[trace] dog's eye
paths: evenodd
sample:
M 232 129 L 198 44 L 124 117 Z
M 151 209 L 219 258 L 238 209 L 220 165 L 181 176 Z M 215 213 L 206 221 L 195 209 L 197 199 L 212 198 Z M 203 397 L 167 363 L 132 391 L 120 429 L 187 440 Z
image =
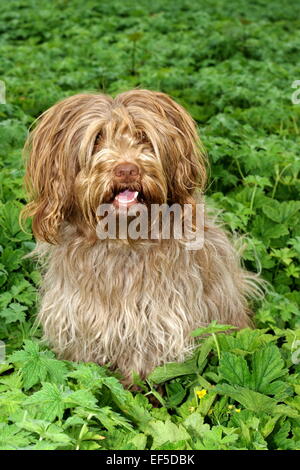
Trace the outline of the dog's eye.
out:
M 98 150 L 102 140 L 102 134 L 103 133 L 99 132 L 96 137 L 95 139 L 94 146 L 94 150 L 93 150 L 94 152 Z
M 149 140 L 146 133 L 142 131 L 140 131 L 139 134 L 139 139 L 140 143 L 148 143 L 149 141 Z
M 95 140 L 95 145 L 99 145 L 102 137 L 101 133 L 98 133 Z

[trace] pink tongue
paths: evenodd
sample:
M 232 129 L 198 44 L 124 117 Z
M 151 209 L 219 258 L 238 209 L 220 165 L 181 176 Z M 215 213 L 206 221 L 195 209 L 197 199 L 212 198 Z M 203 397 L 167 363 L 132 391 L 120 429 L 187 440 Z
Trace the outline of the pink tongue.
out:
M 122 203 L 126 203 L 131 202 L 137 199 L 138 192 L 135 191 L 125 190 L 121 192 L 114 198 L 116 199 L 120 202 Z

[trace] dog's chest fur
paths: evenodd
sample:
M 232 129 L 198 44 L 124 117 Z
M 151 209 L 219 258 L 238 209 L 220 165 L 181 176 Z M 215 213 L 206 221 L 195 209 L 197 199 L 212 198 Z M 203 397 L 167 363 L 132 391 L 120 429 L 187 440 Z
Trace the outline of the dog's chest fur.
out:
M 122 371 L 134 370 L 142 376 L 147 374 L 157 365 L 176 360 L 183 360 L 195 344 L 190 332 L 197 327 L 207 324 L 213 319 L 231 322 L 236 318 L 236 324 L 247 325 L 247 316 L 243 294 L 246 272 L 240 269 L 232 255 L 231 247 L 222 233 L 213 228 L 207 231 L 204 249 L 197 251 L 190 251 L 181 243 L 175 240 L 166 240 L 153 245 L 147 242 L 130 246 L 125 242 L 114 240 L 98 241 L 90 247 L 80 239 L 68 235 L 60 245 L 53 246 L 43 243 L 38 246 L 38 251 L 46 256 L 46 266 L 43 283 L 41 305 L 38 317 L 42 324 L 45 337 L 60 356 L 72 360 L 92 361 L 117 367 Z
M 114 366 L 121 363 L 140 363 L 142 369 L 147 368 L 147 360 L 151 363 L 153 354 L 159 353 L 162 363 L 170 360 L 183 359 L 183 354 L 192 345 L 192 340 L 189 336 L 190 331 L 201 323 L 202 295 L 201 268 L 195 263 L 193 254 L 176 241 L 168 240 L 158 246 L 146 244 L 136 247 L 131 247 L 123 242 L 113 241 L 100 241 L 88 248 L 84 245 L 68 243 L 50 248 L 49 258 L 44 278 L 41 308 L 39 317 L 43 324 L 45 334 L 58 352 L 65 357 L 103 363 L 111 362 Z M 200 315 L 194 317 L 198 307 Z

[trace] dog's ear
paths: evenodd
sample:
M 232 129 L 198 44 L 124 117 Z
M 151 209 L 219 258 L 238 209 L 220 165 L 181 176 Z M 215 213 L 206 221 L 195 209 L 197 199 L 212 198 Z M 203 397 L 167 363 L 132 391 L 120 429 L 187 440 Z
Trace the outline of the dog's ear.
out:
M 32 217 L 32 229 L 36 238 L 51 243 L 57 243 L 59 239 L 59 230 L 63 221 L 67 219 L 71 213 L 74 206 L 74 192 L 73 187 L 75 178 L 81 166 L 87 164 L 84 160 L 92 153 L 103 116 L 103 110 L 109 99 L 104 95 L 80 94 L 65 99 L 53 106 L 47 111 L 41 115 L 34 130 L 30 133 L 24 148 L 26 163 L 25 185 L 29 196 L 29 202 L 23 211 L 21 218 Z
M 41 115 L 34 130 L 30 134 L 25 144 L 24 151 L 26 162 L 25 184 L 30 200 L 23 212 L 22 217 L 32 216 L 32 229 L 36 238 L 51 243 L 57 242 L 59 228 L 66 214 L 72 207 L 72 187 L 77 164 L 74 160 L 74 155 L 70 147 L 70 139 L 68 139 L 68 129 L 71 118 L 70 101 L 65 100 L 58 103 Z
M 193 200 L 192 196 L 195 190 L 198 189 L 203 192 L 206 182 L 206 159 L 204 150 L 197 132 L 197 127 L 195 122 L 186 110 L 167 95 L 160 92 L 155 92 L 156 97 L 162 109 L 164 116 L 169 122 L 175 131 L 169 134 L 171 135 L 165 139 L 166 145 L 165 154 L 166 168 L 166 173 L 169 180 L 169 200 L 183 203 L 187 203 Z

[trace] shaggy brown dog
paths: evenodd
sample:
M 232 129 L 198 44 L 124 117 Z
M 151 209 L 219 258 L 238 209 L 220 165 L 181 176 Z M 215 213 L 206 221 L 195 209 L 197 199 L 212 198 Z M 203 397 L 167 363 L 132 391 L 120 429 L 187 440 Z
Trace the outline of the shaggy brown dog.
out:
M 45 262 L 41 304 L 38 317 L 43 327 L 45 338 L 60 357 L 72 360 L 92 361 L 120 369 L 126 384 L 130 383 L 132 370 L 145 378 L 155 366 L 171 361 L 182 361 L 193 348 L 194 340 L 190 335 L 191 330 L 215 320 L 241 328 L 249 325 L 248 296 L 256 292 L 254 275 L 241 268 L 238 255 L 222 229 L 218 227 L 212 218 L 205 216 L 203 248 L 188 250 L 181 241 L 174 238 L 153 240 L 109 239 L 101 240 L 96 236 L 97 209 L 101 203 L 111 204 L 117 213 L 120 206 L 128 208 L 137 203 L 149 207 L 153 204 L 189 204 L 195 209 L 198 194 L 202 194 L 206 179 L 205 160 L 194 122 L 185 110 L 164 93 L 137 89 L 118 95 L 115 99 L 102 94 L 81 94 L 70 97 L 53 106 L 41 116 L 25 147 L 28 154 L 26 182 L 31 199 L 23 215 L 33 217 L 33 231 L 37 241 L 37 252 Z

